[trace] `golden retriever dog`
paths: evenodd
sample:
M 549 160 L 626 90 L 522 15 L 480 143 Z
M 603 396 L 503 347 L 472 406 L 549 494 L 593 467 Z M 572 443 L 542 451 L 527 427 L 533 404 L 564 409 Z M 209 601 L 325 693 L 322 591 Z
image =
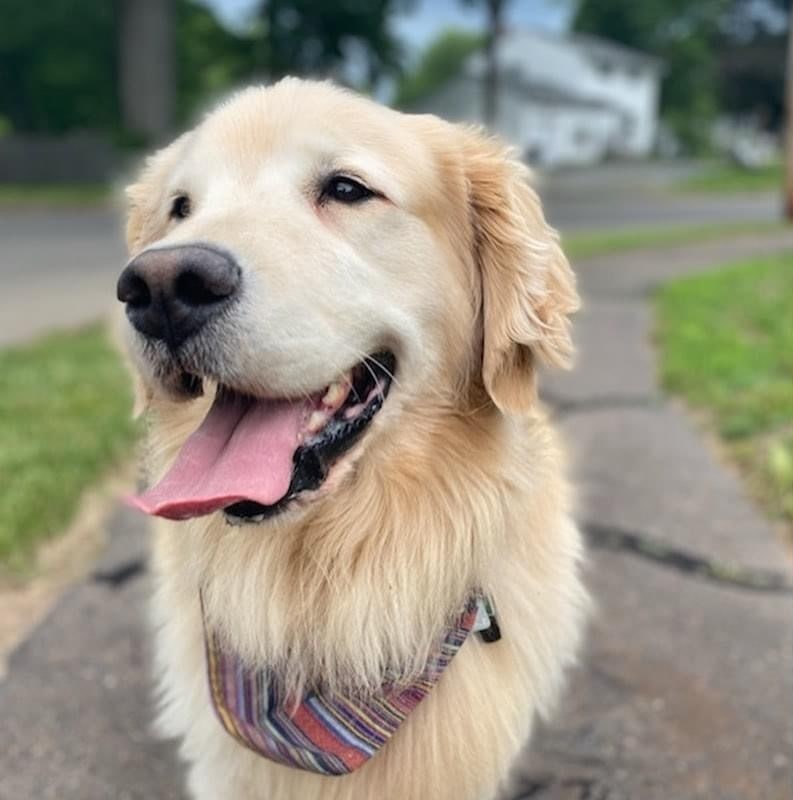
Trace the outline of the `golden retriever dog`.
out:
M 578 305 L 573 275 L 521 164 L 500 144 L 479 132 L 426 115 L 405 115 L 325 83 L 286 79 L 271 87 L 241 91 L 152 158 L 129 191 L 128 263 L 118 282 L 118 297 L 126 306 L 125 340 L 135 369 L 139 407 L 147 414 L 146 490 L 132 502 L 155 517 L 153 619 L 163 732 L 181 739 L 191 795 L 199 800 L 487 800 L 501 792 L 537 716 L 549 714 L 576 651 L 588 602 L 578 574 L 582 553 L 559 445 L 537 401 L 537 368 L 568 363 L 571 355 L 569 316 Z

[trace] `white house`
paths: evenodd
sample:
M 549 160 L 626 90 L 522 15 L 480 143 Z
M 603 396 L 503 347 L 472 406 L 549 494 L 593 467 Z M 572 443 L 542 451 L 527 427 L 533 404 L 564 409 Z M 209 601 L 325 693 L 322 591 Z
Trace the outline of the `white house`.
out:
M 533 164 L 555 166 L 596 163 L 610 156 L 640 158 L 650 154 L 656 142 L 658 131 L 658 103 L 662 63 L 656 58 L 595 37 L 580 35 L 557 36 L 531 31 L 511 31 L 500 37 L 497 53 L 500 78 L 496 118 L 490 127 L 518 147 Z M 483 122 L 482 82 L 485 71 L 484 54 L 475 52 L 465 63 L 461 72 L 420 103 L 420 108 L 457 121 Z

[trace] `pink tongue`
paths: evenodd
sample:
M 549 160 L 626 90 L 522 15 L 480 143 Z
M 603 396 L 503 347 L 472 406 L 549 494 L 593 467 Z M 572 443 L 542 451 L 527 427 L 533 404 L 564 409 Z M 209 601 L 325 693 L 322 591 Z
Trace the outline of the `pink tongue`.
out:
M 140 496 L 131 498 L 131 503 L 148 514 L 179 520 L 205 515 L 242 500 L 254 501 L 263 505 L 271 505 L 282 499 L 287 493 L 291 480 L 294 453 L 299 443 L 299 432 L 308 412 L 306 401 L 254 401 L 235 398 L 216 401 L 201 425 L 188 439 L 179 453 L 174 464 L 159 483 Z

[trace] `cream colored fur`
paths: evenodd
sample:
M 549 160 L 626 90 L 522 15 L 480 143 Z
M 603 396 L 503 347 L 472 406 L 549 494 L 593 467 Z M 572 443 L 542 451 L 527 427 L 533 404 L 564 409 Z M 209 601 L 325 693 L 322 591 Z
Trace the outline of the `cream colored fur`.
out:
M 324 84 L 286 80 L 269 89 L 252 89 L 235 96 L 191 132 L 154 157 L 130 191 L 129 251 L 190 241 L 218 242 L 237 257 L 250 279 L 239 312 L 213 345 L 225 355 L 228 373 L 239 388 L 282 396 L 316 391 L 377 346 L 389 346 L 398 357 L 397 382 L 368 432 L 317 495 L 260 526 L 232 528 L 217 514 L 187 523 L 157 523 L 153 559 L 156 587 L 152 605 L 163 732 L 181 738 L 193 797 L 204 800 L 490 800 L 502 785 L 538 714 L 548 715 L 560 689 L 565 668 L 574 659 L 587 602 L 578 574 L 581 551 L 558 445 L 536 401 L 536 364 L 565 364 L 571 351 L 567 317 L 578 305 L 572 274 L 522 169 L 500 145 L 481 134 L 431 118 L 402 115 Z M 378 755 L 349 777 L 324 777 L 278 766 L 242 748 L 221 728 L 209 703 L 198 594 L 201 587 L 208 619 L 247 660 L 276 668 L 292 686 L 320 683 L 331 688 L 377 689 L 387 668 L 409 680 L 474 586 L 485 588 L 495 602 L 504 638 L 490 646 L 471 636 L 437 686 Z M 212 396 L 188 402 L 170 399 L 154 376 L 134 335 L 129 347 L 138 370 L 139 400 L 149 419 L 147 463 L 152 480 L 162 474 L 207 411 Z M 372 183 L 388 198 L 351 208 L 321 207 L 312 202 L 316 174 L 339 165 Z M 195 212 L 179 225 L 167 220 L 170 196 L 189 191 Z

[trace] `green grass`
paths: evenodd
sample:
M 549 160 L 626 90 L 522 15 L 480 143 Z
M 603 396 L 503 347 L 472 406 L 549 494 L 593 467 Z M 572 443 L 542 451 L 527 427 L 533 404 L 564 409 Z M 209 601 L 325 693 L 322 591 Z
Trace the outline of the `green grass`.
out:
M 564 236 L 562 242 L 568 257 L 572 259 L 581 259 L 624 251 L 680 245 L 714 240 L 758 233 L 770 233 L 783 230 L 786 226 L 783 222 L 737 222 L 688 225 L 675 225 L 644 227 L 636 227 L 614 230 L 597 230 Z
M 777 190 L 781 192 L 783 183 L 783 170 L 781 162 L 777 162 L 757 169 L 747 169 L 731 163 L 719 163 L 706 166 L 698 173 L 685 179 L 679 184 L 679 188 L 685 191 L 708 193 L 733 193 Z
M 0 183 L 0 207 L 19 206 L 27 207 L 32 206 L 60 207 L 69 206 L 93 206 L 107 202 L 111 196 L 111 189 L 107 185 L 101 184 L 58 185 L 44 184 L 29 185 L 19 184 L 6 184 Z
M 703 411 L 726 443 L 730 453 L 744 471 L 753 490 L 774 514 L 793 522 L 793 254 L 743 263 L 716 272 L 673 282 L 662 289 L 657 298 L 658 326 L 663 382 L 670 391 L 683 397 L 691 407 Z
M 98 479 L 103 472 L 126 455 L 136 433 L 131 418 L 131 396 L 127 378 L 119 357 L 108 342 L 104 330 L 97 326 L 74 332 L 55 334 L 31 344 L 0 351 L 0 499 L 0 567 L 7 572 L 22 572 L 30 566 L 36 544 L 65 528 L 74 512 L 82 492 Z

